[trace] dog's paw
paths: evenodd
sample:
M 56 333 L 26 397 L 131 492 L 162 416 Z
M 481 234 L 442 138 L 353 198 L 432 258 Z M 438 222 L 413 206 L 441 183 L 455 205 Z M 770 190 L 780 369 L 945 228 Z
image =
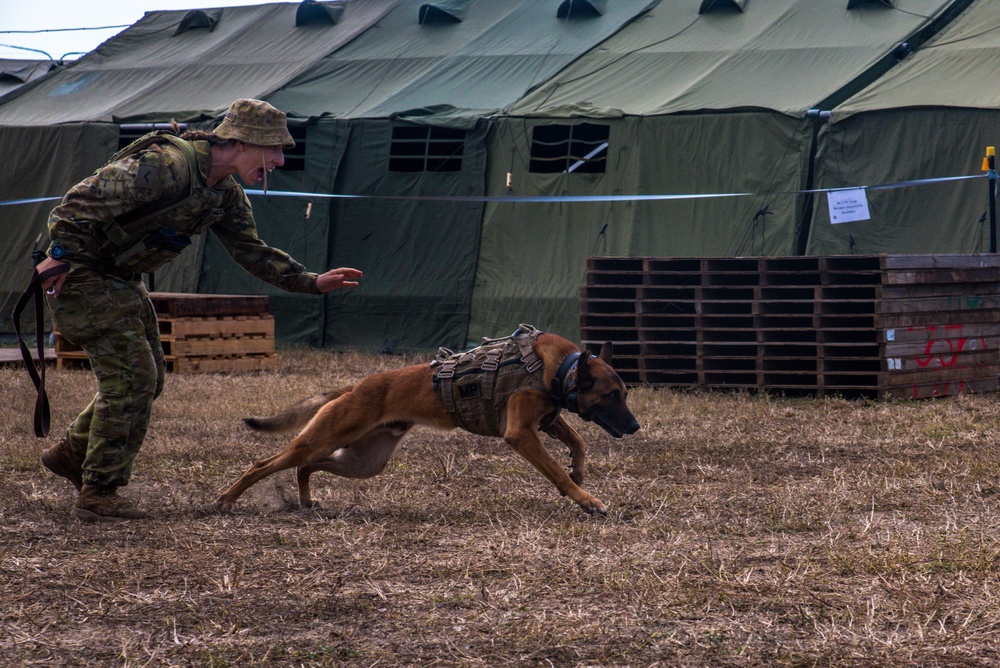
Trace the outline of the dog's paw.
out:
M 599 500 L 593 497 L 591 497 L 579 505 L 590 515 L 598 514 L 602 516 L 607 516 L 607 510 L 604 504 Z
M 226 501 L 221 498 L 215 501 L 214 506 L 217 511 L 221 513 L 228 513 L 232 511 L 234 504 L 231 502 Z
M 300 500 L 300 508 L 308 510 L 318 510 L 322 509 L 322 505 L 320 502 L 310 499 L 306 500 Z

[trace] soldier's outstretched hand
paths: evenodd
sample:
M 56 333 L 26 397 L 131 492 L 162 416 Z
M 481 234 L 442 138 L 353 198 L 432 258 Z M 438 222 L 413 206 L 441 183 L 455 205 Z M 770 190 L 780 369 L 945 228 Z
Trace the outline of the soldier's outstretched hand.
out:
M 318 276 L 316 282 L 316 287 L 320 293 L 325 293 L 330 291 L 360 285 L 356 279 L 362 278 L 362 271 L 351 268 L 336 268 L 328 271 Z

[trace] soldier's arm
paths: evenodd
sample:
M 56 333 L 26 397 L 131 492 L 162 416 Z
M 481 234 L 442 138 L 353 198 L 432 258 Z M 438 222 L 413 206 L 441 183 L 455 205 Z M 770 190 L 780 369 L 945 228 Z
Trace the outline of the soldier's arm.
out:
M 233 188 L 231 193 L 227 195 L 226 216 L 210 228 L 234 260 L 250 274 L 268 283 L 290 292 L 321 294 L 316 285 L 317 274 L 306 271 L 304 266 L 295 260 L 286 252 L 269 246 L 258 237 L 251 207 L 242 188 Z

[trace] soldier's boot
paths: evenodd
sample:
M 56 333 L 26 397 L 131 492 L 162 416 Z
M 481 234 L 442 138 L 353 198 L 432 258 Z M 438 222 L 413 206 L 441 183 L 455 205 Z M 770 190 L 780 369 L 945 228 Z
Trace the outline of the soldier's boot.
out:
M 75 504 L 74 513 L 77 518 L 84 521 L 113 521 L 146 518 L 148 514 L 132 505 L 128 500 L 117 495 L 117 488 L 88 484 L 83 484 Z
M 42 464 L 53 473 L 69 480 L 79 492 L 83 486 L 82 475 L 82 468 L 85 456 L 74 451 L 65 440 L 43 451 L 41 458 Z

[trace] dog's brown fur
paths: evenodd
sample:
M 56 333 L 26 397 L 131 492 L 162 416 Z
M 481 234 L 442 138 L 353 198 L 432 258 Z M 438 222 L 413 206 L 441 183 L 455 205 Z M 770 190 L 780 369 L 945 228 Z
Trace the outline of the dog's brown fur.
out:
M 308 479 L 315 471 L 325 471 L 349 478 L 368 478 L 382 472 L 403 436 L 416 424 L 445 430 L 457 428 L 431 383 L 435 369 L 425 364 L 371 375 L 356 384 L 303 400 L 268 418 L 247 418 L 246 423 L 256 430 L 278 432 L 306 426 L 285 449 L 252 465 L 237 481 L 217 498 L 216 508 L 229 511 L 243 492 L 264 477 L 296 466 L 300 505 L 313 507 Z M 559 408 L 554 397 L 533 388 L 511 394 L 499 418 L 504 440 L 576 503 L 589 513 L 607 513 L 603 502 L 580 488 L 585 474 L 585 443 L 561 414 L 546 433 L 563 442 L 570 450 L 571 468 L 568 474 L 547 451 L 537 434 L 541 421 Z M 596 359 L 585 353 L 580 356 L 576 373 L 576 411 L 584 420 L 593 420 L 616 438 L 640 428 L 625 402 L 627 391 L 619 375 L 610 367 L 611 343 L 606 343 Z M 537 337 L 533 349 L 543 363 L 544 383 L 550 388 L 562 361 L 580 348 L 558 335 L 546 333 Z

